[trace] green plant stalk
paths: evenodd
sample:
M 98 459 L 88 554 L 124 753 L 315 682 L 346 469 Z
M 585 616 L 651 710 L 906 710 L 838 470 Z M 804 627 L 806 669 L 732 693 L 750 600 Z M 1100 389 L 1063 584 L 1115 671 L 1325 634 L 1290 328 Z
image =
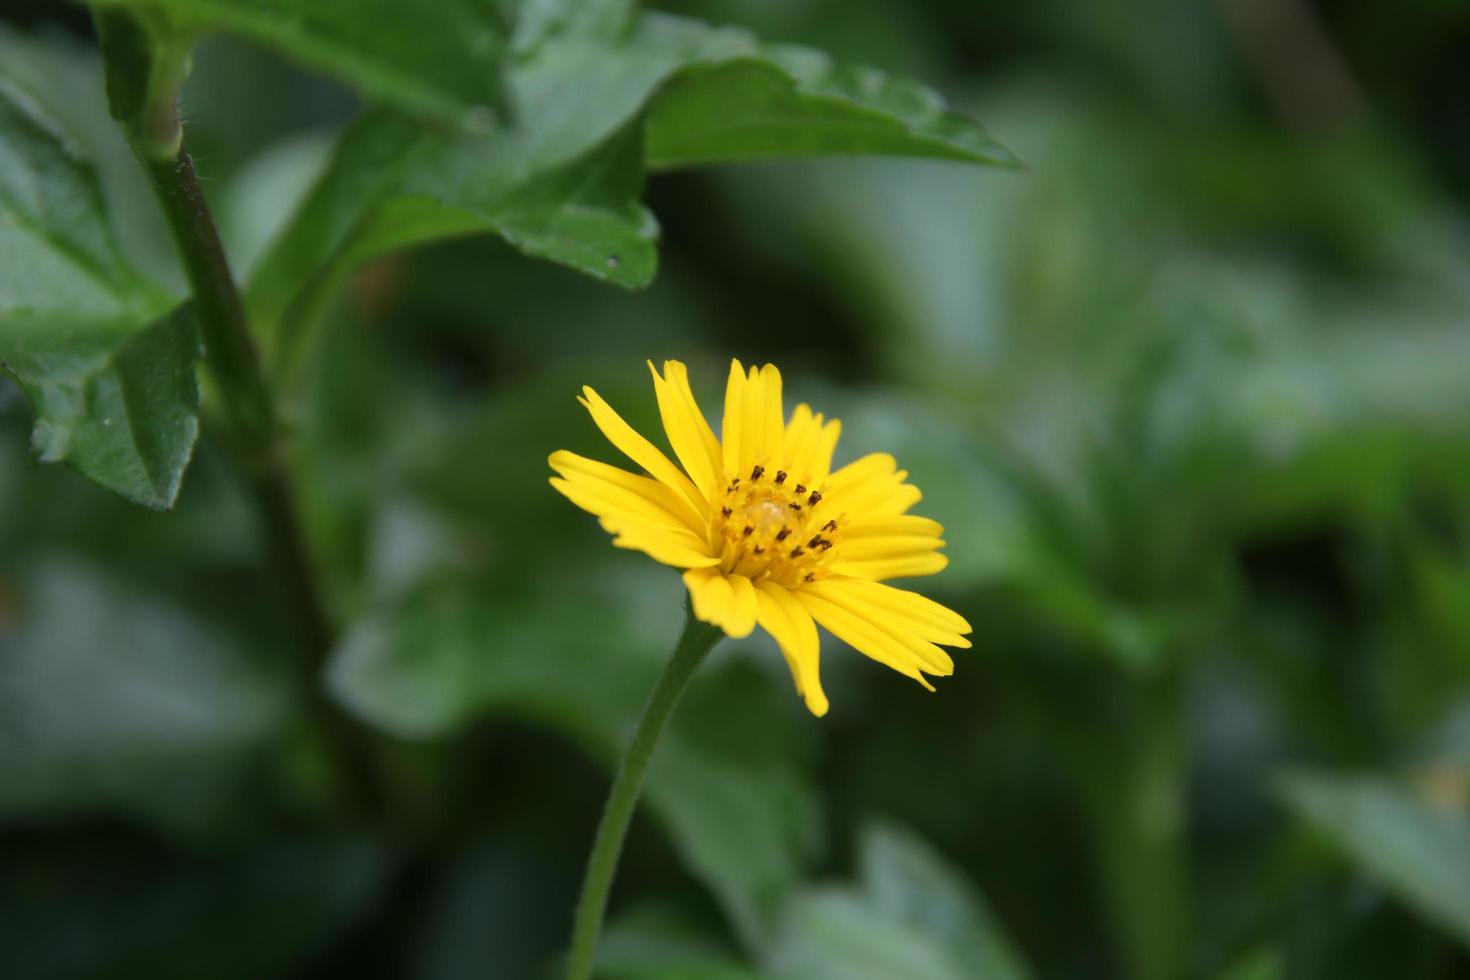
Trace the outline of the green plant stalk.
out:
M 647 768 L 661 734 L 689 680 L 722 635 L 719 629 L 697 620 L 689 609 L 683 632 L 648 701 L 618 767 L 594 838 L 575 914 L 567 975 L 568 980 L 588 980 L 591 975 L 601 926 L 626 833 L 637 803 Z
M 189 46 L 157 23 L 132 19 L 126 11 L 99 11 L 98 24 L 111 109 L 129 138 L 160 204 L 189 285 L 209 376 L 218 394 L 226 441 L 245 469 L 266 535 L 269 552 L 301 638 L 303 687 L 325 735 L 342 765 L 344 804 L 358 811 L 378 802 L 369 764 L 357 729 L 328 702 L 321 690 L 320 675 L 335 639 L 290 474 L 284 434 L 230 267 L 183 135 L 176 99 L 190 60 Z
M 1137 680 L 1132 717 L 1115 731 L 1095 733 L 1079 775 L 1095 838 L 1099 867 L 1116 937 L 1129 967 L 1128 974 L 1143 980 L 1174 980 L 1186 973 L 1191 921 L 1189 870 L 1184 814 L 1187 762 L 1183 729 L 1183 702 L 1179 679 L 1166 670 L 1165 676 Z

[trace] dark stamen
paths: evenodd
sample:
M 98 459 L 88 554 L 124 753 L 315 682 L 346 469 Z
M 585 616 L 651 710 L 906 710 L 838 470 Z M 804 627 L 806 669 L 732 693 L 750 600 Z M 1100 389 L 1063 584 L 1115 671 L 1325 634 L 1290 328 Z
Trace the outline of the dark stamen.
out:
M 795 488 L 795 493 L 799 496 L 804 495 L 808 489 L 803 485 L 798 483 Z
M 815 506 L 822 500 L 822 493 L 815 491 L 813 491 L 810 496 L 808 502 L 811 506 Z
M 744 537 L 748 537 L 752 535 L 754 531 L 754 527 L 751 525 L 747 525 L 743 530 L 742 534 Z
M 785 540 L 791 532 L 789 528 L 783 528 L 777 534 L 775 540 L 779 542 Z
M 790 551 L 790 557 L 793 559 L 800 557 L 804 554 L 804 550 L 799 545 Z
M 787 477 L 787 472 L 778 470 L 774 481 L 777 486 L 779 486 L 783 484 Z
M 800 503 L 793 502 L 789 504 L 790 508 L 796 511 L 800 511 L 803 509 Z
M 758 481 L 764 475 L 764 467 L 760 465 L 755 465 L 752 471 L 750 478 L 753 481 Z
M 823 531 L 833 531 L 837 530 L 837 523 L 835 519 L 829 521 L 822 528 Z
M 721 513 L 724 518 L 728 518 L 732 516 L 733 512 L 731 507 L 726 506 L 721 508 Z
M 753 555 L 759 555 L 763 553 L 765 549 L 760 546 L 755 546 L 752 550 Z

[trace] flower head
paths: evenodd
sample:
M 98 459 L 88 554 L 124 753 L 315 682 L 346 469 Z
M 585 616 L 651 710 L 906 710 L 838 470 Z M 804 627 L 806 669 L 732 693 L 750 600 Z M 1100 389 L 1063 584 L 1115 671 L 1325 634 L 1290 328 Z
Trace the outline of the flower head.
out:
M 617 546 L 637 550 L 683 571 L 695 616 L 735 638 L 747 636 L 757 624 L 773 636 L 790 666 L 797 691 L 814 715 L 825 715 L 829 704 L 819 681 L 817 623 L 868 656 L 933 689 L 925 675 L 949 676 L 954 663 L 941 646 L 968 647 L 969 624 L 955 612 L 918 594 L 883 584 L 885 579 L 932 574 L 946 566 L 939 523 L 906 513 L 922 496 L 889 454 L 875 453 L 832 471 L 832 459 L 841 425 L 799 403 L 788 419 L 783 410 L 781 376 L 773 364 L 747 370 L 732 362 L 725 398 L 722 439 L 717 438 L 695 402 L 683 363 L 666 360 L 662 375 L 649 363 L 664 429 L 681 468 L 631 427 L 589 386 L 580 399 L 603 434 L 648 475 L 636 474 L 565 451 L 551 454 L 552 486 L 599 519 Z

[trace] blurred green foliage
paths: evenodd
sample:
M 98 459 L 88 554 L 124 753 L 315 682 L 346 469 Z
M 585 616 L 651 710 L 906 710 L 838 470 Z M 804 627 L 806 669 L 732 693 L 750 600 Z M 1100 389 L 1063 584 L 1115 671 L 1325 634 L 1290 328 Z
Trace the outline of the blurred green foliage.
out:
M 331 803 L 337 764 L 313 725 L 287 609 L 234 461 L 215 442 L 142 444 L 120 461 L 91 401 L 36 399 L 98 374 L 125 397 L 153 327 L 64 365 L 41 349 L 0 401 L 0 973 L 19 978 L 381 975 L 433 979 L 552 976 L 611 763 L 679 626 L 678 577 L 624 551 L 545 486 L 547 453 L 559 447 L 611 459 L 573 395 L 591 383 L 646 433 L 657 429 L 643 358 L 686 359 L 708 412 L 730 355 L 778 362 L 792 394 L 844 420 L 843 455 L 895 451 L 945 528 L 953 565 L 924 586 L 976 624 L 975 645 L 933 696 L 827 640 L 828 719 L 807 716 L 770 641 L 726 642 L 696 680 L 659 753 L 619 879 L 601 974 L 612 980 L 889 980 L 893 978 L 1454 978 L 1470 972 L 1470 135 L 1464 110 L 1470 19 L 1457 4 L 1000 4 L 736 0 L 657 7 L 743 28 L 680 41 L 776 57 L 754 34 L 926 80 L 1025 161 L 1021 174 L 932 160 L 810 160 L 652 176 L 643 171 L 732 153 L 697 130 L 770 82 L 796 103 L 868 77 L 781 47 L 783 69 L 693 70 L 648 116 L 650 144 L 629 143 L 630 122 L 677 59 L 645 31 L 635 78 L 604 74 L 581 38 L 622 5 L 592 4 L 583 23 L 536 2 L 513 34 L 499 17 L 423 51 L 369 37 L 371 58 L 342 59 L 330 17 L 281 32 L 269 4 L 166 0 L 169 15 L 247 35 L 202 40 L 183 97 L 190 142 L 290 407 L 296 476 L 342 638 L 318 684 L 357 722 L 383 795 L 371 815 L 344 815 Z M 101 247 L 114 283 L 86 336 L 118 337 L 167 313 L 183 290 L 146 186 L 110 120 L 86 10 L 20 3 L 0 36 L 0 74 L 65 132 L 0 158 L 0 191 L 77 175 L 48 159 L 58 146 L 93 172 L 111 227 L 79 210 L 58 262 Z M 539 129 L 485 132 L 535 75 L 538 56 L 565 60 L 583 116 L 537 115 Z M 884 75 L 863 123 L 943 142 L 954 135 L 928 100 Z M 77 470 L 169 513 L 136 507 L 59 467 L 25 465 L 33 424 L 56 404 Z M 15 218 L 0 224 L 0 280 L 70 301 L 22 263 L 41 253 Z M 521 51 L 517 77 L 467 76 L 457 66 L 487 44 Z M 0 308 L 0 325 L 55 339 L 51 307 Z M 446 2 L 417 30 L 489 7 Z M 531 183 L 488 148 L 545 168 Z M 806 107 L 812 133 L 853 123 Z M 967 153 L 999 154 L 975 129 L 957 140 Z M 435 119 L 421 142 L 394 108 Z M 176 384 L 161 415 L 190 404 Z

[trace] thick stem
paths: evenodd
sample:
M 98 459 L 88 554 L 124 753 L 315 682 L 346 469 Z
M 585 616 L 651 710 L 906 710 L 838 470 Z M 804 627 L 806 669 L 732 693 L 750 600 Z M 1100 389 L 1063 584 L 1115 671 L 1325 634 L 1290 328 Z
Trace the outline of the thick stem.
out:
M 687 682 L 721 636 L 720 629 L 698 621 L 690 612 L 677 646 L 651 694 L 616 773 L 594 838 L 575 915 L 567 979 L 589 980 L 601 926 L 626 833 L 640 793 L 646 769 L 659 738 Z
M 186 274 L 204 344 L 206 364 L 219 393 L 227 439 L 245 467 L 268 540 L 269 554 L 302 642 L 301 670 L 303 691 L 339 764 L 343 807 L 356 813 L 377 806 L 379 795 L 361 733 L 328 702 L 321 688 L 320 676 L 336 635 L 325 605 L 290 476 L 284 438 L 238 292 L 191 158 L 181 142 L 171 159 L 152 159 L 139 147 L 139 154 L 164 212 Z

